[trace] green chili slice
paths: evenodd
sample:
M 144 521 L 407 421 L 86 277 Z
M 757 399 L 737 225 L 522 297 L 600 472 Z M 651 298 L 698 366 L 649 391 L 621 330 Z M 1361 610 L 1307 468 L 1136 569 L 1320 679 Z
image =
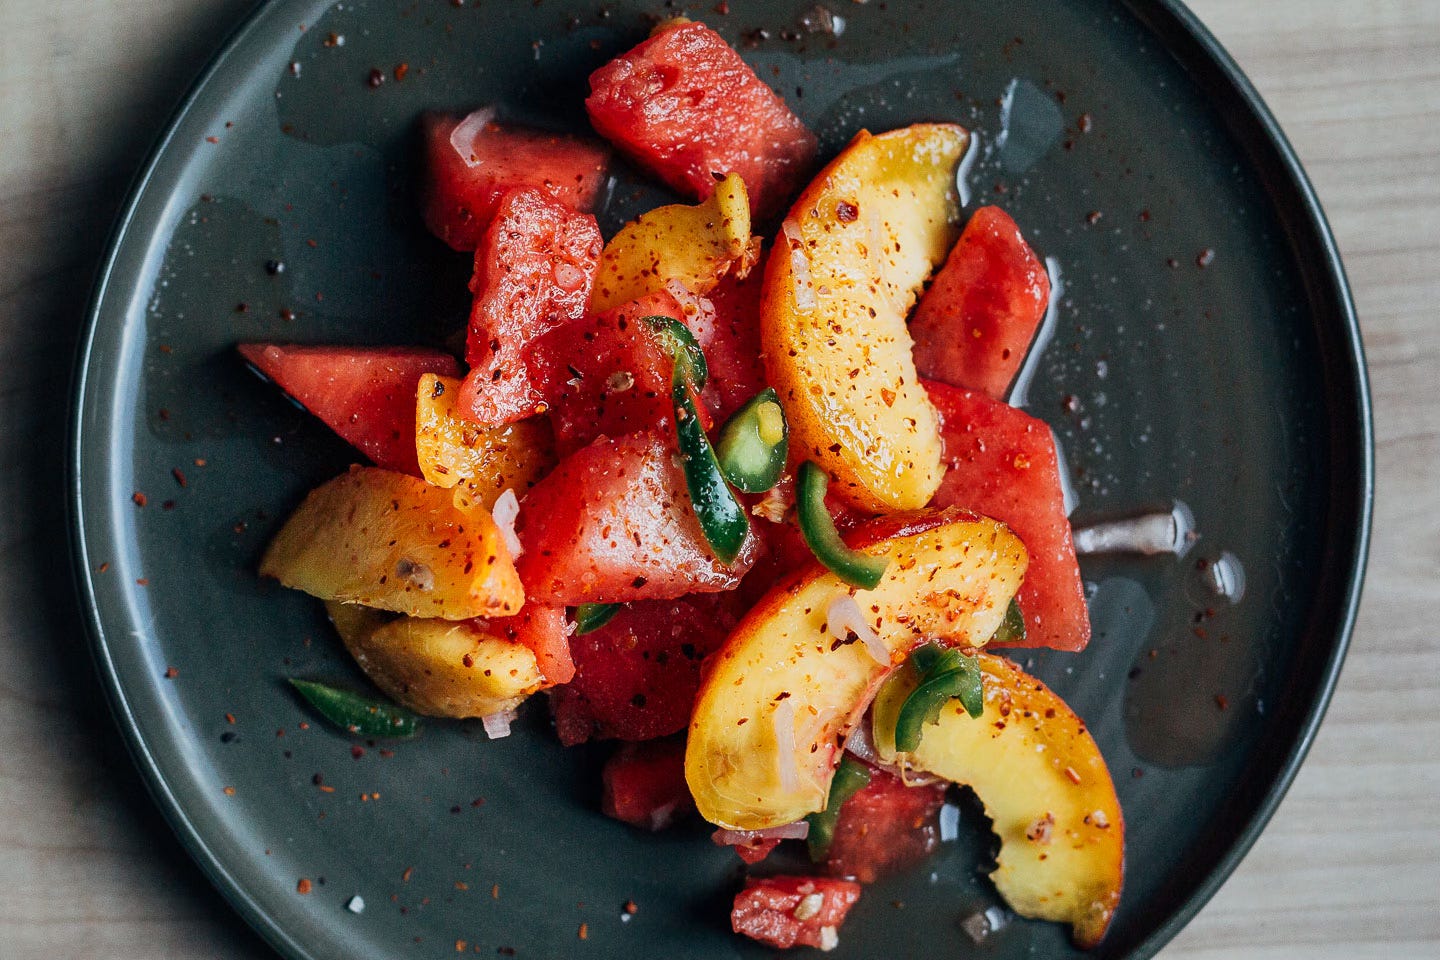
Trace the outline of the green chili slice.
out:
M 662 315 L 643 317 L 640 322 L 648 325 L 651 330 L 658 335 L 661 345 L 683 371 L 683 375 L 694 387 L 697 392 L 703 390 L 708 380 L 708 365 L 702 349 L 689 329 L 677 319 Z
M 870 771 L 865 765 L 845 755 L 832 778 L 825 810 L 810 814 L 806 818 L 810 825 L 807 840 L 811 860 L 816 863 L 825 859 L 831 844 L 841 808 L 845 802 L 870 782 Z
M 782 474 L 788 455 L 788 429 L 776 390 L 767 387 L 735 412 L 720 430 L 716 447 L 717 457 L 725 477 L 735 488 L 747 493 L 762 493 L 774 487 Z
M 1012 643 L 1024 641 L 1026 637 L 1026 627 L 1023 613 L 1016 599 L 1012 598 L 1003 621 L 991 639 L 990 643 Z
M 391 703 L 366 697 L 316 682 L 291 678 L 290 683 L 325 719 L 351 733 L 367 737 L 403 738 L 413 736 L 418 730 L 418 718 L 412 713 Z
M 865 589 L 875 589 L 889 564 L 889 558 L 870 556 L 851 549 L 843 542 L 825 503 L 828 478 L 822 469 L 810 460 L 800 465 L 797 477 L 797 504 L 800 529 L 807 545 L 824 566 L 850 584 Z
M 921 675 L 921 681 L 905 700 L 896 716 L 895 749 L 903 753 L 913 752 L 919 746 L 925 726 L 936 721 L 942 708 L 952 699 L 959 699 L 966 712 L 974 719 L 983 714 L 984 700 L 982 673 L 977 660 L 952 648 L 941 651 L 932 644 L 917 649 L 910 660 Z
M 623 605 L 618 603 L 586 603 L 579 605 L 573 609 L 573 621 L 576 626 L 575 635 L 581 635 L 592 632 L 607 624 L 619 611 Z
M 749 521 L 745 510 L 727 483 L 701 421 L 694 394 L 702 388 L 708 374 L 704 356 L 690 331 L 677 321 L 668 317 L 644 318 L 675 362 L 672 377 L 672 396 L 676 433 L 689 495 L 704 536 L 718 558 L 727 565 L 738 556 L 749 530 Z

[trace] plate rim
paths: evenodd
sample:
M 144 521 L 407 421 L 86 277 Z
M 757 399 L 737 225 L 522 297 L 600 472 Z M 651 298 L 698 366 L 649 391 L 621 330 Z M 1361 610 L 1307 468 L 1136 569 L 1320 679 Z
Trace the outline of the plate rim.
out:
M 1311 701 L 1296 726 L 1296 736 L 1275 767 L 1271 780 L 1237 835 L 1200 884 L 1156 928 L 1125 955 L 1132 960 L 1148 960 L 1174 938 L 1215 895 L 1254 846 L 1294 782 L 1329 707 L 1352 640 L 1367 566 L 1373 522 L 1375 463 L 1372 397 L 1357 310 L 1335 238 L 1315 191 L 1295 151 L 1261 95 L 1220 41 L 1181 0 L 1120 0 L 1194 80 L 1216 82 L 1244 106 L 1245 113 L 1226 124 L 1236 141 L 1247 141 L 1237 133 L 1237 124 L 1253 124 L 1284 180 L 1265 189 L 1268 198 L 1288 192 L 1284 203 L 1302 212 L 1301 221 L 1319 247 L 1323 262 L 1314 265 L 1329 288 L 1330 306 L 1337 310 L 1336 344 L 1349 348 L 1336 354 L 1351 382 L 1347 406 L 1326 411 L 1327 427 L 1343 422 L 1357 470 L 1354 478 L 1353 502 L 1335 505 L 1357 521 L 1349 551 L 1339 557 L 1341 587 L 1331 643 Z M 110 230 L 98 265 L 70 375 L 65 487 L 73 586 L 81 605 L 90 653 L 112 716 L 147 789 L 183 848 L 225 900 L 269 946 L 291 960 L 319 960 L 316 954 L 250 895 L 176 796 L 140 727 L 110 649 L 95 583 L 82 487 L 85 446 L 84 415 L 104 304 L 123 245 L 135 223 L 138 209 L 181 125 L 221 68 L 272 13 L 286 6 L 284 0 L 259 0 L 223 39 L 170 114 L 126 192 L 126 199 Z M 1329 465 L 1335 462 L 1333 443 L 1326 456 Z M 1182 58 L 1177 42 L 1191 47 Z

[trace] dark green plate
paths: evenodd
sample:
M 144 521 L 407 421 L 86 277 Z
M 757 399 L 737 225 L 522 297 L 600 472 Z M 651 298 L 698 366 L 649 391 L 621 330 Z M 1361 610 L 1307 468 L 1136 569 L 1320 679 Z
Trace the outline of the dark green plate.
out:
M 255 579 L 259 549 L 306 489 L 343 469 L 350 451 L 242 368 L 230 346 L 254 338 L 343 343 L 435 342 L 464 318 L 468 264 L 423 233 L 414 202 L 414 122 L 420 110 L 500 102 L 514 119 L 578 127 L 586 73 L 644 35 L 649 2 L 271 2 L 246 23 L 207 72 L 157 148 L 113 240 L 79 365 L 72 461 L 77 568 L 101 670 L 140 767 L 184 843 L 238 910 L 289 957 L 397 958 L 514 947 L 520 957 L 753 957 L 767 954 L 726 929 L 738 862 L 695 827 L 648 837 L 604 818 L 597 808 L 599 750 L 561 750 L 534 703 L 510 739 L 489 743 L 475 725 L 431 722 L 418 741 L 361 746 L 316 721 L 284 683 L 292 675 L 361 684 L 314 601 Z M 990 147 L 969 177 L 977 199 L 1003 204 L 1065 278 L 1058 327 L 1030 389 L 1029 408 L 1056 426 L 1080 492 L 1076 523 L 1185 500 L 1201 533 L 1189 557 L 1087 559 L 1097 637 L 1084 655 L 1025 658 L 1089 721 L 1113 770 L 1129 826 L 1127 889 L 1102 957 L 1149 957 L 1202 905 L 1248 849 L 1295 773 L 1325 708 L 1351 629 L 1368 535 L 1372 472 L 1368 398 L 1357 327 L 1339 261 L 1315 199 L 1273 120 L 1223 51 L 1178 3 L 1104 0 L 831 4 L 847 21 L 839 38 L 793 32 L 810 2 L 731 2 L 723 16 L 708 2 L 693 11 L 745 46 L 746 56 L 835 150 L 862 124 L 878 130 L 920 119 L 954 119 L 976 128 Z M 970 813 L 931 862 L 868 890 L 843 931 L 837 957 L 968 955 L 960 921 L 997 900 L 977 866 L 989 841 Z M 1068 956 L 1065 930 L 1017 920 L 985 944 L 987 957 Z M 1248 590 L 1233 606 L 1207 591 L 1208 563 L 1229 552 L 1243 563 Z M 608 230 L 661 194 L 624 175 L 603 216 Z

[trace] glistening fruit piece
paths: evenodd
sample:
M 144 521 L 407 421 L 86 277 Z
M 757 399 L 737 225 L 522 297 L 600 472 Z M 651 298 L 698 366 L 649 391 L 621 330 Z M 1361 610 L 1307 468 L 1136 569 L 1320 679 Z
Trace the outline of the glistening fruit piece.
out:
M 457 510 L 451 492 L 412 477 L 376 468 L 355 468 L 310 492 L 269 545 L 258 572 L 322 599 L 361 604 L 412 616 L 457 620 L 514 615 L 525 601 L 520 581 L 497 527 L 486 512 Z
M 607 311 L 643 296 L 665 290 L 670 282 L 677 282 L 693 294 L 704 295 L 713 290 L 722 277 L 733 270 L 741 277 L 747 275 L 759 254 L 757 237 L 752 244 L 750 206 L 744 182 L 732 173 L 715 186 L 715 194 L 699 205 L 672 204 L 649 210 L 624 227 L 603 249 L 591 297 L 591 312 Z
M 920 124 L 876 136 L 863 132 L 810 184 L 793 207 L 767 264 L 761 311 L 762 342 L 767 373 L 778 392 L 790 426 L 792 457 L 815 460 L 833 479 L 835 492 L 859 508 L 875 511 L 918 509 L 927 503 L 944 475 L 936 414 L 918 381 L 905 319 L 925 279 L 949 251 L 957 233 L 956 166 L 969 141 L 967 131 L 953 124 Z
M 1022 916 L 1071 923 L 1077 944 L 1089 948 L 1102 939 L 1118 903 L 1123 879 L 1124 822 L 1105 760 L 1083 722 L 1054 692 L 1001 656 L 978 653 L 985 684 L 984 713 L 973 720 L 956 700 L 941 709 L 937 724 L 925 727 L 918 747 L 910 754 L 898 754 L 893 741 L 897 714 L 918 679 L 909 664 L 883 686 L 873 705 L 874 743 L 882 760 L 907 762 L 910 767 L 972 788 L 982 803 L 1001 842 L 997 869 L 990 875 L 1009 906 Z
M 454 410 L 462 382 L 458 379 L 429 374 L 421 378 L 415 394 L 415 447 L 421 473 L 429 483 L 450 489 L 463 482 L 469 487 L 473 501 L 489 511 L 505 489 L 512 489 L 521 497 L 556 464 L 553 431 L 547 418 L 535 417 L 499 426 L 485 427 L 460 417 Z
M 500 637 L 483 621 L 458 622 L 404 617 L 394 619 L 364 607 L 330 602 L 325 607 L 352 657 L 376 685 L 398 703 L 424 715 L 455 718 L 484 717 L 513 708 L 545 684 L 533 652 L 521 643 Z
M 841 748 L 880 682 L 911 649 L 928 638 L 941 637 L 958 645 L 982 645 L 998 627 L 1028 563 L 1023 545 L 1002 524 L 960 511 L 933 511 L 882 518 L 860 527 L 847 539 L 851 547 L 891 561 L 875 590 L 857 591 L 815 562 L 777 586 L 756 603 L 707 666 L 690 724 L 685 772 L 699 810 L 706 819 L 728 829 L 759 830 L 791 822 L 824 808 Z M 853 595 L 875 640 L 832 636 L 825 623 L 833 600 Z

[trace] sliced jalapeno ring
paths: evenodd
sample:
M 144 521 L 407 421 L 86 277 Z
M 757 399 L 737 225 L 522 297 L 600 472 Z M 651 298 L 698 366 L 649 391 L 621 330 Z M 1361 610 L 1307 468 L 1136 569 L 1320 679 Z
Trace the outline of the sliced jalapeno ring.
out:
M 925 726 L 936 721 L 942 708 L 952 699 L 959 699 L 963 707 L 973 719 L 983 714 L 984 702 L 982 673 L 976 660 L 948 649 L 940 657 L 945 658 L 953 652 L 963 660 L 960 667 L 922 675 L 923 679 L 904 701 L 897 716 L 894 740 L 896 750 L 902 753 L 912 752 L 919 747 Z
M 870 782 L 870 772 L 866 766 L 845 754 L 832 779 L 825 809 L 805 817 L 810 824 L 807 840 L 811 860 L 816 863 L 825 859 L 832 841 L 841 806 Z
M 871 556 L 851 549 L 842 540 L 825 503 L 828 478 L 822 469 L 810 460 L 800 465 L 797 477 L 797 503 L 799 523 L 802 534 L 811 551 L 824 566 L 850 584 L 865 589 L 873 589 L 879 584 L 889 563 L 889 558 Z
M 701 422 L 690 385 L 682 374 L 682 364 L 677 360 L 672 386 L 675 426 L 689 495 L 704 536 L 718 558 L 728 565 L 738 556 L 749 530 L 748 514 L 727 483 Z
M 607 624 L 619 611 L 623 605 L 618 603 L 584 603 L 574 608 L 573 621 L 576 627 L 575 634 L 582 635 L 592 632 Z
M 353 734 L 368 737 L 403 738 L 413 736 L 418 730 L 418 718 L 412 713 L 391 703 L 366 697 L 317 682 L 291 678 L 290 683 L 318 713 L 333 724 Z
M 642 318 L 639 322 L 647 325 L 659 338 L 661 344 L 668 354 L 683 368 L 685 376 L 697 392 L 703 390 L 708 380 L 708 365 L 702 349 L 689 329 L 677 319 L 662 315 L 653 315 Z
M 773 388 L 766 388 L 735 412 L 720 430 L 716 447 L 717 457 L 724 476 L 735 488 L 748 493 L 762 493 L 774 487 L 782 474 L 788 454 L 788 429 L 777 393 Z

